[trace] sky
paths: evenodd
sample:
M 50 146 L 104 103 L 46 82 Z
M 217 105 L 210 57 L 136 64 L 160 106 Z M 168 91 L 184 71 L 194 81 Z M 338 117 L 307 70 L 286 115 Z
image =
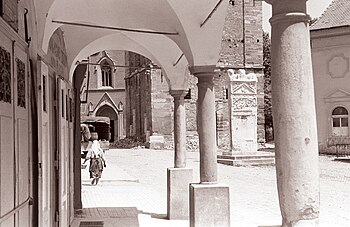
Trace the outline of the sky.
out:
M 307 9 L 307 13 L 313 18 L 319 17 L 331 2 L 333 0 L 309 0 L 307 3 L 308 8 Z M 271 5 L 267 4 L 268 3 L 263 2 L 263 30 L 267 32 L 270 32 L 270 25 L 268 21 L 271 16 Z

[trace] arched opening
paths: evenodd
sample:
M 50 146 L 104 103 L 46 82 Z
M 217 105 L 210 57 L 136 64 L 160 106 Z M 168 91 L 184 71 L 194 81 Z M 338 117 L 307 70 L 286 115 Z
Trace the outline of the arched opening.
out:
M 347 136 L 349 135 L 348 120 L 348 112 L 346 108 L 339 106 L 332 111 L 332 136 Z
M 118 115 L 110 106 L 106 105 L 104 105 L 97 110 L 96 115 L 97 116 L 104 117 L 108 117 L 110 120 L 110 131 L 109 140 L 110 142 L 114 142 L 117 137 L 118 139 Z M 104 131 L 100 132 L 103 133 L 103 132 Z

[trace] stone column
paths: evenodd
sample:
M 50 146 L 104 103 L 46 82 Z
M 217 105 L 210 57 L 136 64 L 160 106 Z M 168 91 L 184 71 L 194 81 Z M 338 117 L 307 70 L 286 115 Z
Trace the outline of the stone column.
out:
M 177 168 L 181 168 L 186 167 L 186 126 L 185 113 L 184 98 L 185 94 L 186 94 L 184 90 L 173 90 L 169 92 L 173 96 L 174 100 L 174 142 L 175 148 L 174 163 L 174 167 Z
M 186 126 L 184 98 L 185 94 L 185 90 L 171 90 L 170 93 L 174 98 L 174 142 L 175 146 L 174 163 L 174 168 L 167 168 L 167 211 L 169 219 L 188 219 L 189 215 L 189 185 L 192 181 L 192 169 L 186 167 Z
M 197 128 L 199 136 L 200 152 L 200 184 L 190 184 L 190 226 L 217 226 L 226 227 L 230 226 L 229 191 L 228 186 L 217 184 L 217 159 L 216 136 L 215 98 L 213 78 L 215 66 L 194 66 L 190 68 L 191 73 L 198 78 L 197 123 Z
M 213 78 L 214 76 L 214 67 L 195 67 L 192 72 L 198 79 L 198 83 L 197 85 L 198 89 L 197 112 L 197 128 L 199 137 L 200 153 L 200 183 L 217 183 L 217 158 L 216 135 L 216 127 L 215 104 L 215 98 Z
M 310 18 L 306 13 L 306 0 L 267 0 L 272 6 L 273 15 L 270 21 L 272 28 L 272 88 L 273 110 L 276 152 L 276 170 L 279 200 L 282 217 L 282 227 L 303 226 L 318 226 L 319 210 L 319 192 L 318 147 L 312 66 L 308 23 Z

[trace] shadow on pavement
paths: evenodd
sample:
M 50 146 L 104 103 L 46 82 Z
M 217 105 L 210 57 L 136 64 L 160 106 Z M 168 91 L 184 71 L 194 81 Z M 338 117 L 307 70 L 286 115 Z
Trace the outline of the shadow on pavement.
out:
M 135 207 L 97 207 L 95 208 L 85 208 L 75 211 L 74 225 L 71 227 L 78 227 L 87 226 L 84 224 L 93 224 L 88 227 L 97 227 L 101 226 L 106 227 L 123 227 L 121 226 L 140 227 L 138 216 L 141 212 Z M 95 223 L 99 223 L 100 225 L 92 225 Z
M 168 214 L 159 214 L 155 213 L 145 212 L 142 211 L 142 214 L 149 215 L 153 218 L 158 219 L 168 220 L 167 215 Z
M 346 163 L 350 163 L 350 158 L 348 157 L 345 157 L 341 158 L 336 158 L 332 161 L 345 162 Z

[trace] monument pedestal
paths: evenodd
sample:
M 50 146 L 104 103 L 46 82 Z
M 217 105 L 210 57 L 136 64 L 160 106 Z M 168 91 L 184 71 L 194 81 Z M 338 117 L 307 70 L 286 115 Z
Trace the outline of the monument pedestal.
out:
M 231 150 L 244 153 L 252 153 L 257 151 L 257 76 L 253 73 L 246 74 L 245 70 L 241 69 L 235 72 L 234 70 L 230 69 L 228 70 L 229 98 L 230 121 L 231 135 Z
M 205 226 L 211 226 L 230 227 L 230 206 L 229 191 L 229 187 L 221 184 L 190 184 L 190 227 Z

